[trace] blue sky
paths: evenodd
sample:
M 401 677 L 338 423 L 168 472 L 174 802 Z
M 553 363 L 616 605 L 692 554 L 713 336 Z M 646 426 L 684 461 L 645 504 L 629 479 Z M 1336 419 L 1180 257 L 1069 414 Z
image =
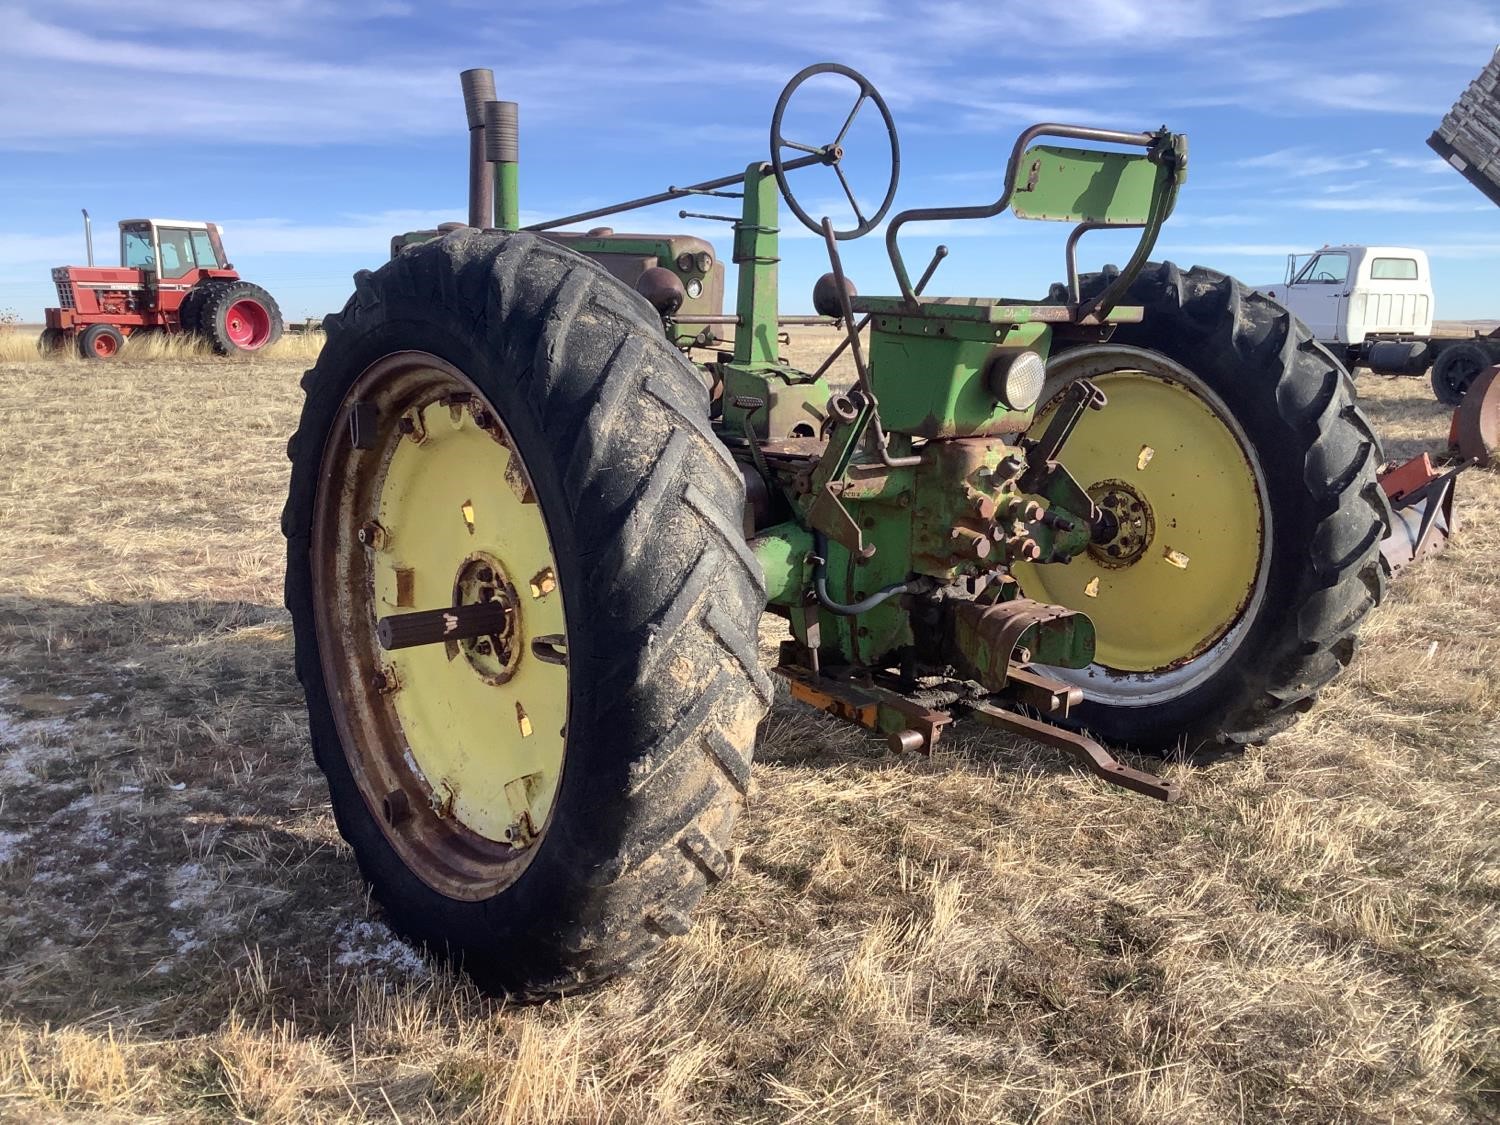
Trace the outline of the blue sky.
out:
M 904 169 L 897 207 L 982 203 L 997 196 L 1006 152 L 1021 127 L 1049 119 L 1135 130 L 1166 124 L 1191 136 L 1190 179 L 1156 256 L 1217 267 L 1251 281 L 1280 280 L 1286 252 L 1342 241 L 1420 245 L 1432 254 L 1439 318 L 1500 317 L 1500 210 L 1430 153 L 1423 140 L 1500 41 L 1498 0 L 1262 0 L 1077 0 L 1045 5 L 959 0 L 859 0 L 509 3 L 293 0 L 109 0 L 62 0 L 20 5 L 0 3 L 0 308 L 34 321 L 52 298 L 48 267 L 84 260 L 78 208 L 92 210 L 100 262 L 117 261 L 116 219 L 145 215 L 219 220 L 235 265 L 271 290 L 291 317 L 324 313 L 344 303 L 352 271 L 380 264 L 392 233 L 464 217 L 466 138 L 456 72 L 467 66 L 493 66 L 501 96 L 521 102 L 522 221 L 541 219 L 738 170 L 766 154 L 769 116 L 782 83 L 805 64 L 832 58 L 864 70 L 887 95 L 901 133 Z M 1031 297 L 1062 276 L 1062 228 L 1010 218 L 903 237 L 916 272 L 939 239 L 954 248 L 931 291 Z M 819 242 L 808 235 L 784 242 L 783 309 L 807 310 L 813 280 L 828 267 Z M 846 266 L 866 294 L 895 289 L 878 234 L 846 248 Z M 727 226 L 677 220 L 676 207 L 614 221 L 617 229 L 690 230 L 714 238 L 727 258 Z M 861 133 L 858 195 L 878 196 L 879 141 Z M 1129 246 L 1109 233 L 1084 242 L 1084 265 L 1124 260 Z M 843 94 L 811 90 L 804 120 L 842 120 Z M 807 184 L 813 207 L 833 198 L 834 180 Z M 692 209 L 723 210 L 728 201 L 706 200 Z

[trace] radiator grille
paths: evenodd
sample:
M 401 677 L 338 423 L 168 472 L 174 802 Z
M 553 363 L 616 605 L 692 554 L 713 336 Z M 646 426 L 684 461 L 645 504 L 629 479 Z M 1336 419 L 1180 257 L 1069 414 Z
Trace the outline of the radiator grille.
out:
M 59 306 L 64 309 L 77 309 L 74 288 L 69 269 L 65 266 L 52 269 L 52 275 L 58 296 Z

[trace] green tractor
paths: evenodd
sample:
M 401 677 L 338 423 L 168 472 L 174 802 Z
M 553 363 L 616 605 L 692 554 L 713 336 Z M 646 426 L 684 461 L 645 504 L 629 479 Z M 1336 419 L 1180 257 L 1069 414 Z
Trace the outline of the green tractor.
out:
M 1282 307 L 1221 274 L 1147 260 L 1187 173 L 1184 136 L 1040 124 L 1019 136 L 992 204 L 895 213 L 884 229 L 896 293 L 863 297 L 845 277 L 839 244 L 876 230 L 896 195 L 900 148 L 889 108 L 872 83 L 847 67 L 821 63 L 791 79 L 773 113 L 769 152 L 738 173 L 517 230 L 515 105 L 495 101 L 489 72 L 465 72 L 472 152 L 468 225 L 400 236 L 386 265 L 359 275 L 306 387 L 284 520 L 297 667 L 339 828 L 396 930 L 464 967 L 483 988 L 524 999 L 566 994 L 630 969 L 670 935 L 684 933 L 704 888 L 727 875 L 733 826 L 749 791 L 756 732 L 774 697 L 758 646 L 764 612 L 787 622 L 775 669 L 794 698 L 881 734 L 900 752 L 930 752 L 950 722 L 972 720 L 1060 748 L 1102 778 L 1168 801 L 1177 785 L 1117 761 L 1100 742 L 1188 757 L 1221 752 L 1285 729 L 1352 657 L 1359 621 L 1383 596 L 1391 507 L 1377 479 L 1380 450 L 1342 366 Z M 1039 300 L 929 296 L 942 247 L 915 283 L 898 241 L 910 223 L 985 219 L 1005 213 L 1071 224 L 1064 281 Z M 682 197 L 734 198 L 735 311 L 723 312 L 724 268 L 704 239 L 557 229 Z M 781 204 L 824 241 L 831 267 L 814 292 L 815 316 L 777 316 Z M 880 205 L 864 206 L 844 176 L 851 126 L 863 112 L 890 148 Z M 790 104 L 810 79 L 853 84 L 824 144 L 783 134 Z M 811 321 L 843 328 L 835 355 L 811 373 L 783 362 L 778 326 Z M 1101 228 L 1138 228 L 1140 241 L 1123 269 L 1080 276 L 1074 251 L 1082 234 Z M 797 175 L 823 175 L 848 194 L 854 224 L 838 230 L 792 193 Z M 857 375 L 837 386 L 826 373 L 846 349 Z

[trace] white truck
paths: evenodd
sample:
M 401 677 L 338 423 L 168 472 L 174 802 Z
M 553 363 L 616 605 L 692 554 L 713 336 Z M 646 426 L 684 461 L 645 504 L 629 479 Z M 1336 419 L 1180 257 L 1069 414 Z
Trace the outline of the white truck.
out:
M 1381 374 L 1419 375 L 1430 370 L 1433 390 L 1443 404 L 1457 405 L 1474 379 L 1487 368 L 1500 362 L 1500 330 L 1468 337 L 1432 337 L 1434 302 L 1428 258 L 1422 250 L 1404 247 L 1356 245 L 1326 245 L 1312 254 L 1291 255 L 1283 282 L 1258 287 L 1284 304 L 1351 367 L 1364 365 Z M 1500 205 L 1500 53 L 1499 49 L 1428 139 L 1428 145 L 1495 202 Z

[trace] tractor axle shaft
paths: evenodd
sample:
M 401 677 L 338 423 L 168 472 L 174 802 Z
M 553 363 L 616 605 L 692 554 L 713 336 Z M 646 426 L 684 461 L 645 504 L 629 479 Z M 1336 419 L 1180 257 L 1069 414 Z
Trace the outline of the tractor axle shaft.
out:
M 506 633 L 512 609 L 506 600 L 496 600 L 487 602 L 459 605 L 444 608 L 385 616 L 377 621 L 377 641 L 387 651 L 429 644 L 465 640 Z

